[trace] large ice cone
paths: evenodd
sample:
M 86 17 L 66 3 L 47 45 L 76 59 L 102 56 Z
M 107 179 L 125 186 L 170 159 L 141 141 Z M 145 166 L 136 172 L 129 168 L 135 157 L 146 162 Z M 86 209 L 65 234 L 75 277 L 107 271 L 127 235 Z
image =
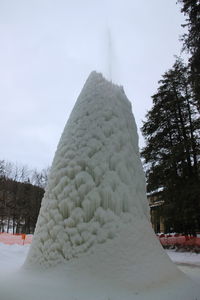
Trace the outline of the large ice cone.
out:
M 191 294 L 190 283 L 168 258 L 155 237 L 149 221 L 149 210 L 146 197 L 145 180 L 139 155 L 137 130 L 131 110 L 131 105 L 122 88 L 104 79 L 100 73 L 92 72 L 85 85 L 70 116 L 60 140 L 51 169 L 47 186 L 39 216 L 32 245 L 25 265 L 29 268 L 33 265 L 40 265 L 46 268 L 60 263 L 65 264 L 69 271 L 66 278 L 66 282 L 78 272 L 77 282 L 81 282 L 81 276 L 90 276 L 92 282 L 104 282 L 113 287 L 120 287 L 121 291 L 127 291 L 132 295 L 136 292 L 157 286 L 161 287 L 168 284 L 174 287 L 183 284 L 182 290 L 178 288 L 173 294 L 168 295 L 167 299 L 194 299 Z

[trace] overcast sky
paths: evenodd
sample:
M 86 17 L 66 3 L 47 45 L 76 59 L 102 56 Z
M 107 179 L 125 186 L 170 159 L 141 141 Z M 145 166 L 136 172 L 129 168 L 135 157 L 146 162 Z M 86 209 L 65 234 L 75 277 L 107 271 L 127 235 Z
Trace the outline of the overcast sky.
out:
M 33 168 L 41 169 L 51 164 L 61 133 L 78 96 L 89 74 L 93 70 L 101 71 L 108 78 L 112 72 L 112 80 L 124 86 L 125 91 L 132 104 L 133 111 L 139 131 L 147 111 L 151 106 L 151 96 L 155 93 L 162 74 L 171 67 L 174 61 L 174 55 L 179 55 L 181 47 L 179 37 L 183 32 L 181 25 L 185 21 L 175 0 L 53 0 L 0 0 L 0 129 L 0 159 L 21 163 Z M 140 133 L 140 146 L 145 145 Z

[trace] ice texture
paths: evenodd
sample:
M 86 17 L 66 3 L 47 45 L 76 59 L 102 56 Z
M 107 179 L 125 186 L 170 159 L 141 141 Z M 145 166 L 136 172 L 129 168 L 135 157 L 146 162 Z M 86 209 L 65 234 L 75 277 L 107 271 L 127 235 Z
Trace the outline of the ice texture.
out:
M 52 278 L 56 277 L 63 278 L 63 289 L 60 294 L 67 293 L 77 299 L 86 300 L 93 299 L 140 299 L 193 300 L 198 294 L 197 290 L 193 283 L 182 274 L 170 260 L 163 250 L 153 231 L 150 223 L 149 208 L 146 196 L 145 179 L 139 154 L 137 129 L 131 109 L 131 105 L 124 92 L 123 88 L 108 81 L 99 73 L 92 72 L 87 80 L 64 129 L 53 161 L 32 244 L 25 265 L 25 269 L 42 268 L 47 271 L 51 267 L 55 266 Z M 56 296 L 56 285 L 52 285 L 51 294 L 53 299 L 69 299 Z M 35 299 L 40 299 L 40 290 L 38 295 Z M 141 298 L 137 297 L 140 293 L 144 294 Z
M 139 155 L 138 140 L 135 121 L 131 111 L 131 105 L 124 92 L 122 87 L 115 85 L 104 79 L 102 75 L 92 71 L 78 99 L 62 134 L 53 162 L 36 229 L 35 234 L 28 261 L 51 265 L 76 257 L 92 248 L 97 243 L 104 243 L 108 240 L 114 238 L 119 231 L 120 224 L 130 222 L 134 218 L 149 218 L 149 212 L 145 190 L 145 180 Z

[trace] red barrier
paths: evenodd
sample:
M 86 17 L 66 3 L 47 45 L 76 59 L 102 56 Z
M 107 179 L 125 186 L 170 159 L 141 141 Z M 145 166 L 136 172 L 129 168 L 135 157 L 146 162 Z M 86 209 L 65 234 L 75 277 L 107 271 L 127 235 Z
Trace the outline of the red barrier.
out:
M 163 246 L 171 245 L 175 245 L 192 246 L 199 246 L 200 248 L 200 238 L 198 237 L 182 236 L 177 234 L 173 236 L 169 235 L 164 236 L 162 235 L 158 237 L 160 241 Z
M 5 233 L 1 233 L 0 238 L 0 243 L 9 244 L 7 245 L 17 244 L 22 245 L 26 244 L 30 244 L 32 241 L 32 235 L 19 234 L 15 234 L 13 235 L 14 234 Z

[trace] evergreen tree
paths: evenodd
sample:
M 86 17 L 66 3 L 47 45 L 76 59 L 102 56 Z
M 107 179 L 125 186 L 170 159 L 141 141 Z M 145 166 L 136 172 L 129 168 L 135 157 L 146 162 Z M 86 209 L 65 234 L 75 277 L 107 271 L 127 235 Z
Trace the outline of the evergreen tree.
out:
M 165 204 L 163 208 L 163 212 L 167 227 L 167 231 L 172 227 L 175 231 L 195 234 L 196 229 L 200 227 L 200 200 L 199 161 L 200 150 L 199 135 L 200 121 L 197 109 L 197 105 L 192 96 L 192 87 L 190 83 L 190 75 L 187 68 L 180 59 L 177 59 L 172 68 L 164 74 L 157 92 L 153 97 L 153 106 L 146 116 L 147 120 L 143 123 L 142 131 L 146 141 L 146 146 L 142 152 L 142 156 L 144 157 L 147 171 L 147 191 L 163 190 L 162 194 Z
M 191 79 L 193 86 L 194 97 L 198 104 L 198 109 L 200 112 L 200 1 L 198 0 L 179 0 L 178 2 L 182 4 L 182 8 L 181 11 L 185 14 L 187 18 L 186 20 L 186 24 L 183 25 L 183 27 L 187 27 L 188 31 L 188 33 L 183 35 L 184 47 L 185 50 L 188 50 L 191 55 L 189 60 L 189 64 L 191 75 Z

